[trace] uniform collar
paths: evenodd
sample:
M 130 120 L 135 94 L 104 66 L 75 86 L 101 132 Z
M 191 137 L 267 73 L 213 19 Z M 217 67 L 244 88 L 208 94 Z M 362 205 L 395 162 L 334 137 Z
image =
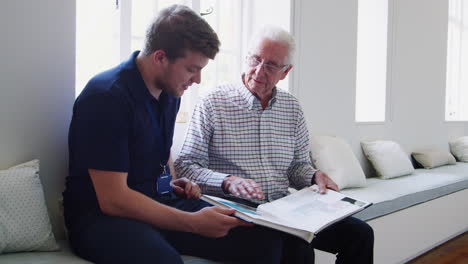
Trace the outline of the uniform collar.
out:
M 136 63 L 136 59 L 140 51 L 136 51 L 131 54 L 129 58 L 121 64 L 122 69 L 125 73 L 129 81 L 130 93 L 139 101 L 145 103 L 156 99 L 149 91 L 138 68 Z M 162 90 L 158 101 L 164 101 L 168 95 Z

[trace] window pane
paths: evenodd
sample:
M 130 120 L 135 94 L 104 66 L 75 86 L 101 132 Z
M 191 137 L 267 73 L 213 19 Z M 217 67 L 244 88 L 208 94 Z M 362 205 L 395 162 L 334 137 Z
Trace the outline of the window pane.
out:
M 143 43 L 147 28 L 149 24 L 153 18 L 156 11 L 156 2 L 158 1 L 152 0 L 139 0 L 135 1 L 132 1 L 131 31 L 131 51 L 137 50 L 141 50 L 143 47 Z
M 449 7 L 448 39 L 447 52 L 447 63 L 446 86 L 446 110 L 445 119 L 448 121 L 468 121 L 468 0 L 449 0 Z
M 387 38 L 388 16 L 388 0 L 359 0 L 358 11 L 357 62 L 356 85 L 356 122 L 385 122 L 386 92 L 387 56 Z
M 208 91 L 223 82 L 231 82 L 239 79 L 241 72 L 241 66 L 238 59 L 241 55 L 241 28 L 240 23 L 242 20 L 241 11 L 241 1 L 200 0 L 200 11 L 205 12 L 212 9 L 212 14 L 203 16 L 216 32 L 221 43 L 220 50 L 216 57 L 214 62 L 209 63 L 210 67 L 204 70 L 202 78 L 206 80 L 201 83 L 201 91 Z M 207 79 L 211 82 L 206 82 Z M 207 75 L 214 75 L 212 76 L 205 76 Z
M 91 77 L 98 73 L 116 65 L 119 61 L 119 10 L 116 9 L 115 0 L 103 0 L 99 1 L 91 0 L 77 0 L 76 37 L 76 86 L 75 93 L 77 97 Z
M 251 19 L 252 23 L 250 24 L 252 33 L 259 29 L 263 26 L 267 24 L 276 25 L 281 27 L 289 31 L 290 29 L 290 1 L 280 0 L 257 0 L 253 1 L 248 1 L 251 6 L 253 12 L 251 12 Z
M 210 62 L 207 67 L 203 70 L 201 86 L 193 85 L 185 95 L 181 111 L 185 110 L 190 112 L 199 94 L 213 89 L 221 83 L 237 81 L 240 77 L 246 45 L 251 35 L 255 29 L 251 27 L 253 21 L 257 27 L 267 24 L 277 24 L 289 30 L 290 10 L 290 1 L 278 0 L 261 0 L 257 2 L 246 0 L 147 0 L 120 0 L 120 9 L 116 9 L 116 0 L 104 0 L 100 1 L 88 0 L 79 0 L 77 4 L 77 39 L 76 92 L 77 96 L 88 80 L 97 73 L 117 65 L 121 58 L 126 59 L 130 51 L 142 49 L 147 27 L 158 11 L 172 4 L 183 4 L 200 9 L 195 11 L 205 12 L 211 8 L 212 13 L 204 17 L 217 33 L 221 42 L 220 51 L 215 60 Z M 287 89 L 287 80 L 279 84 L 279 86 Z M 264 5 L 270 6 L 269 10 L 265 10 Z

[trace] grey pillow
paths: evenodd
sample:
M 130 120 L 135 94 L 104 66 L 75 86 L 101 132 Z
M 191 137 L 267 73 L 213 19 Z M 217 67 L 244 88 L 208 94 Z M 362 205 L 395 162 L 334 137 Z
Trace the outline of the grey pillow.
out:
M 460 161 L 464 162 L 468 162 L 468 136 L 464 136 L 450 142 L 449 143 L 452 154 Z
M 409 157 L 399 144 L 393 141 L 387 140 L 375 140 L 371 141 L 362 141 L 361 144 L 363 151 L 365 155 L 369 160 L 377 172 L 377 176 L 383 179 L 388 179 L 401 176 L 406 175 L 413 173 L 414 168 Z
M 415 160 L 424 167 L 424 168 L 429 169 L 445 165 L 451 165 L 456 164 L 456 161 L 454 157 L 447 151 L 445 151 L 433 148 L 429 148 L 431 149 L 423 149 L 416 151 L 412 152 L 412 155 Z

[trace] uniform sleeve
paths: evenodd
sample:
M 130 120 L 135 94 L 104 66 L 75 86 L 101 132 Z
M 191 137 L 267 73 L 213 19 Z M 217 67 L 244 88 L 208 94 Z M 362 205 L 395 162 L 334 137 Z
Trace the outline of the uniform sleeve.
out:
M 302 189 L 303 188 L 311 185 L 312 181 L 314 175 L 317 170 L 312 166 L 309 153 L 310 148 L 309 145 L 309 136 L 308 131 L 303 113 L 301 109 L 299 108 L 295 133 L 295 145 L 293 161 L 288 169 L 288 178 L 289 178 L 291 187 L 298 189 Z
M 205 194 L 218 195 L 220 196 L 225 195 L 222 189 L 222 183 L 227 174 L 216 172 L 209 169 L 209 147 L 215 125 L 213 116 L 214 110 L 211 106 L 210 101 L 207 99 L 201 101 L 196 107 L 192 116 L 181 152 L 174 165 L 178 177 L 186 177 L 192 181 L 197 183 Z
M 75 103 L 69 137 L 73 144 L 74 149 L 72 158 L 79 161 L 80 166 L 87 169 L 93 169 L 124 172 L 128 172 L 129 166 L 128 138 L 129 134 L 129 118 L 128 109 L 123 102 L 116 97 L 105 93 L 100 94 L 96 94 L 81 98 Z

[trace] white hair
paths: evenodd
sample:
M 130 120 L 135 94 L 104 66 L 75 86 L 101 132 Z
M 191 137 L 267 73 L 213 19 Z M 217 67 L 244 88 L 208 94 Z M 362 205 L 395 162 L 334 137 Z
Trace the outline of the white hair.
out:
M 260 42 L 266 39 L 273 41 L 278 42 L 285 44 L 288 48 L 288 53 L 283 63 L 286 64 L 291 64 L 295 49 L 295 41 L 292 35 L 287 31 L 277 26 L 271 25 L 266 25 L 256 32 L 251 39 L 249 45 L 248 51 L 251 52 L 255 49 Z

